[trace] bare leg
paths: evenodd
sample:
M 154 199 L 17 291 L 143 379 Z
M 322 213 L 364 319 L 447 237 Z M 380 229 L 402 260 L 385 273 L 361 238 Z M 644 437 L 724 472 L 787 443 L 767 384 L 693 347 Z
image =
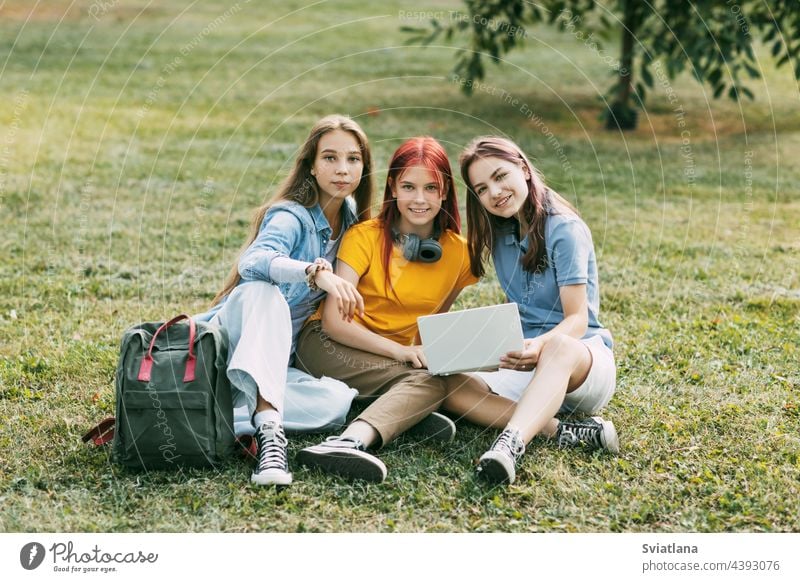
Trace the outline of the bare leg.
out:
M 470 374 L 458 374 L 445 378 L 448 395 L 442 406 L 444 410 L 458 415 L 462 418 L 479 425 L 495 428 L 504 428 L 510 420 L 516 405 L 514 401 L 493 393 L 482 379 Z
M 556 335 L 549 339 L 542 350 L 536 369 L 536 373 L 517 404 L 506 428 L 519 430 L 526 445 L 536 435 L 541 433 L 552 437 L 559 423 L 554 417 L 561 406 L 568 391 L 573 390 L 582 384 L 589 372 L 592 362 L 591 354 L 583 343 L 566 335 Z
M 478 477 L 493 483 L 513 483 L 516 476 L 515 465 L 517 459 L 525 452 L 525 447 L 538 433 L 553 437 L 558 427 L 558 422 L 554 417 L 561 406 L 568 391 L 575 389 L 583 383 L 591 368 L 592 356 L 582 342 L 565 335 L 555 335 L 548 338 L 540 353 L 533 378 L 525 389 L 505 429 L 488 451 L 481 456 L 477 470 Z
M 270 410 L 276 411 L 276 408 L 270 403 L 263 398 L 260 393 L 257 396 L 257 403 L 255 411 L 256 413 L 265 411 Z

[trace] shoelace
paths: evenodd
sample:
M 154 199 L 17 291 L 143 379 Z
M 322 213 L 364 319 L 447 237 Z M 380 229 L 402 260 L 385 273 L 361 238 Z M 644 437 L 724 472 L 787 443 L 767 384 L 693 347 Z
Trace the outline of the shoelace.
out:
M 288 445 L 288 441 L 280 426 L 271 425 L 267 425 L 257 430 L 257 436 L 259 447 L 259 459 L 258 470 L 259 472 L 271 469 L 275 469 L 286 470 L 287 464 L 286 448 Z
M 581 424 L 571 424 L 563 423 L 559 436 L 558 442 L 559 446 L 571 446 L 583 442 L 590 444 L 598 448 L 602 448 L 602 444 L 600 438 L 600 426 Z
M 338 444 L 343 447 L 350 448 L 354 448 L 358 450 L 365 450 L 362 440 L 352 437 L 331 436 L 326 438 L 324 442 L 334 445 Z
M 496 440 L 492 447 L 493 450 L 499 450 L 516 460 L 524 454 L 525 446 L 517 431 L 504 430 Z

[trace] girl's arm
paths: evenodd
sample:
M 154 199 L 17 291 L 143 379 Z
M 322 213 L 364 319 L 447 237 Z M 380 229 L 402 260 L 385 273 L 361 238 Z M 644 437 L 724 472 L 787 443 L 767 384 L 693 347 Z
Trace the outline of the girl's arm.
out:
M 364 313 L 364 309 L 363 298 L 357 290 L 356 286 L 349 281 L 345 280 L 328 270 L 317 270 L 314 277 L 314 281 L 316 285 L 327 293 L 326 299 L 326 303 L 332 311 L 332 307 L 336 308 L 337 312 L 344 321 L 351 322 L 356 312 L 363 317 Z
M 297 216 L 286 210 L 277 209 L 268 212 L 263 221 L 257 236 L 241 256 L 238 265 L 240 276 L 245 280 L 261 280 L 277 285 L 283 283 L 298 283 L 306 280 L 313 263 L 291 258 L 301 244 L 303 224 Z M 352 319 L 356 311 L 363 312 L 363 300 L 353 285 L 345 282 L 328 270 L 317 270 L 314 279 L 317 286 L 328 293 L 328 297 L 335 303 L 335 311 L 344 319 Z
M 329 294 L 325 301 L 322 320 L 323 331 L 336 341 L 347 346 L 369 352 L 403 362 L 408 362 L 415 368 L 425 367 L 426 363 L 420 346 L 404 346 L 369 330 L 356 322 L 338 317 L 339 308 L 334 297 Z M 336 276 L 357 288 L 359 277 L 355 270 L 341 259 L 337 261 Z
M 566 285 L 559 288 L 559 295 L 564 314 L 564 319 L 556 326 L 551 330 L 533 339 L 547 339 L 557 334 L 563 334 L 578 339 L 582 338 L 586 333 L 588 326 L 588 305 L 587 284 L 580 284 L 578 285 Z
M 239 275 L 245 280 L 261 280 L 275 284 L 303 281 L 305 275 L 305 271 L 309 264 L 291 259 L 292 254 L 301 242 L 303 225 L 298 217 L 286 210 L 277 209 L 267 213 L 259 229 L 257 236 L 240 257 L 238 265 Z M 283 268 L 272 269 L 273 260 L 286 257 Z
M 559 324 L 549 331 L 534 338 L 524 340 L 524 347 L 522 351 L 510 352 L 501 358 L 500 368 L 513 368 L 529 366 L 535 366 L 542 349 L 549 339 L 557 334 L 563 334 L 578 339 L 584 336 L 588 327 L 588 300 L 586 284 L 559 286 L 559 295 L 565 317 Z
M 450 294 L 444 301 L 441 306 L 437 313 L 444 313 L 448 312 L 457 298 L 461 291 L 461 288 L 455 288 Z

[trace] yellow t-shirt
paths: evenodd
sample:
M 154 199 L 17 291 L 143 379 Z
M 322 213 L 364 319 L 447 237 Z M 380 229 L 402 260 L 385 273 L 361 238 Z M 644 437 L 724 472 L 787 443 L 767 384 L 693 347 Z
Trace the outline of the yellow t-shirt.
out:
M 459 290 L 479 280 L 471 273 L 466 239 L 448 229 L 438 238 L 442 248 L 442 257 L 435 263 L 411 262 L 406 260 L 399 245 L 394 245 L 390 261 L 391 287 L 387 288 L 385 282 L 385 271 L 382 263 L 383 231 L 377 218 L 353 226 L 346 231 L 336 258 L 346 263 L 359 275 L 358 290 L 363 297 L 365 314 L 362 319 L 357 313 L 355 320 L 370 330 L 404 345 L 412 345 L 418 332 L 417 317 L 437 313 L 445 300 L 455 289 Z

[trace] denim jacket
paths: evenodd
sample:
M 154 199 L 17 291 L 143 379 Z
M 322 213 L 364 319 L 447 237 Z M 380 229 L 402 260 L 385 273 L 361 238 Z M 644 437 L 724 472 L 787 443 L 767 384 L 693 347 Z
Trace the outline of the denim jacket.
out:
M 309 296 L 310 290 L 305 281 L 293 282 L 274 281 L 270 276 L 270 267 L 273 260 L 278 257 L 286 257 L 309 263 L 322 256 L 332 234 L 332 230 L 319 204 L 307 209 L 295 201 L 285 201 L 276 204 L 267 211 L 256 237 L 240 258 L 237 268 L 241 277 L 239 285 L 251 281 L 264 281 L 277 285 L 291 309 L 301 304 Z M 352 198 L 347 198 L 343 206 L 343 214 L 342 233 L 356 221 L 355 203 Z M 194 318 L 200 321 L 210 321 L 226 302 L 227 296 L 209 311 Z

